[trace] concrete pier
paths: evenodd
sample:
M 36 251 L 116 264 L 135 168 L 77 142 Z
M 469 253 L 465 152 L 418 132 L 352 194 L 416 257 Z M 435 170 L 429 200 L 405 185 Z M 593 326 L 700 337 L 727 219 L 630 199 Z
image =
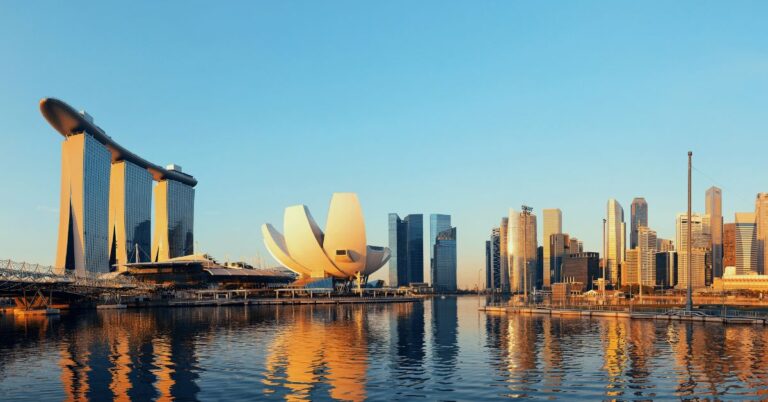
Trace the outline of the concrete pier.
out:
M 683 321 L 709 323 L 719 323 L 729 325 L 739 324 L 758 325 L 764 325 L 768 324 L 768 318 L 754 317 L 723 316 L 707 315 L 680 315 L 639 311 L 632 312 L 628 310 L 598 310 L 571 308 L 552 308 L 532 307 L 510 306 L 485 306 L 479 308 L 480 311 L 500 313 L 499 312 L 522 314 L 534 314 L 567 317 L 604 317 L 637 319 L 667 321 Z

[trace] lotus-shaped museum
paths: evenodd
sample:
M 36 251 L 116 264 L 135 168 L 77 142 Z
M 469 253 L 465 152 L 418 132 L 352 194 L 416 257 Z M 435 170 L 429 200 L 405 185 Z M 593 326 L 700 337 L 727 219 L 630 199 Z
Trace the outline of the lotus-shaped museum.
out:
M 285 267 L 304 277 L 350 279 L 361 277 L 365 278 L 379 269 L 389 260 L 391 251 L 387 248 L 367 245 L 363 214 L 356 193 L 334 193 L 332 197 L 324 233 L 312 217 L 307 207 L 303 205 L 296 205 L 285 208 L 283 235 L 270 224 L 263 224 L 262 231 L 266 247 L 272 256 Z

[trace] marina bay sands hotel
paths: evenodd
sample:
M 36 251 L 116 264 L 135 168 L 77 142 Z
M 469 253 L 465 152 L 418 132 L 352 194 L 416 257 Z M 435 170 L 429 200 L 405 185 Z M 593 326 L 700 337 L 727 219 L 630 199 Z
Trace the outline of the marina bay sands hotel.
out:
M 60 100 L 47 98 L 40 100 L 40 109 L 46 120 L 63 136 L 59 230 L 55 267 L 62 271 L 106 273 L 125 263 L 160 261 L 193 253 L 194 188 L 197 183 L 195 178 L 183 172 L 178 165 L 170 165 L 165 168 L 155 165 L 123 148 L 102 130 L 87 113 L 78 111 Z M 154 198 L 154 237 L 151 232 L 153 194 Z

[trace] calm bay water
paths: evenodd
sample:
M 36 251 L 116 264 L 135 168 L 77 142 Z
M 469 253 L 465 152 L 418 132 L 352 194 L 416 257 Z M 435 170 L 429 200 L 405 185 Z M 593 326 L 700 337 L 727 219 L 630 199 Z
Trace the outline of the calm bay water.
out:
M 762 327 L 643 321 L 604 318 L 592 319 L 488 314 L 476 311 L 483 300 L 477 297 L 458 297 L 412 303 L 380 305 L 241 307 L 108 311 L 68 313 L 59 318 L 30 318 L 0 317 L 0 400 L 77 400 L 81 399 L 188 400 L 492 400 L 504 398 L 577 399 L 669 399 L 692 398 L 755 400 L 768 398 L 768 331 Z

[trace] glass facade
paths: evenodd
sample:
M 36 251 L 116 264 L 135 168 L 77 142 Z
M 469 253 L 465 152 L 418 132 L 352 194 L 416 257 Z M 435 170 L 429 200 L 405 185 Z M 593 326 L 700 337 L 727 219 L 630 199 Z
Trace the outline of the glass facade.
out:
M 643 198 L 634 198 L 631 205 L 631 214 L 630 243 L 630 249 L 638 247 L 638 232 L 640 227 L 644 226 L 648 227 L 648 206 L 646 200 Z
M 457 289 L 457 262 L 456 239 L 456 228 L 452 227 L 441 232 L 436 236 L 433 251 L 434 275 L 432 279 L 432 286 L 436 292 L 455 292 Z
M 84 225 L 83 240 L 85 259 L 85 271 L 103 273 L 109 271 L 108 262 L 108 234 L 109 188 L 111 155 L 107 148 L 91 136 L 85 135 L 82 176 L 83 180 L 82 194 L 83 204 L 82 214 Z
M 151 222 L 152 188 L 153 178 L 147 170 L 128 161 L 121 161 L 112 165 L 110 197 L 110 265 L 114 270 L 114 265 L 132 262 L 148 262 L 151 258 Z
M 402 219 L 395 213 L 390 213 L 389 218 L 389 247 L 391 251 L 389 278 L 390 286 L 406 286 L 412 283 L 423 283 L 423 218 L 421 214 L 415 214 L 409 215 Z
M 185 184 L 171 180 L 166 180 L 167 186 L 168 247 L 171 258 L 192 254 L 194 241 L 193 235 L 194 213 L 194 188 Z
M 430 279 L 434 287 L 436 273 L 435 256 L 434 252 L 437 236 L 444 231 L 451 228 L 451 216 L 442 214 L 430 214 Z

